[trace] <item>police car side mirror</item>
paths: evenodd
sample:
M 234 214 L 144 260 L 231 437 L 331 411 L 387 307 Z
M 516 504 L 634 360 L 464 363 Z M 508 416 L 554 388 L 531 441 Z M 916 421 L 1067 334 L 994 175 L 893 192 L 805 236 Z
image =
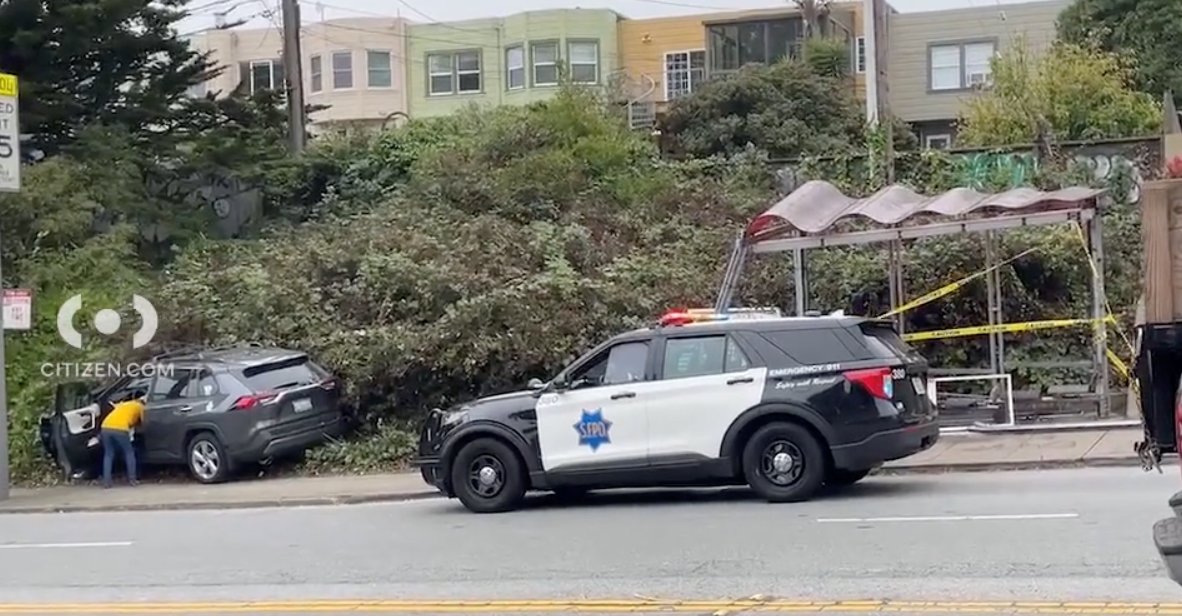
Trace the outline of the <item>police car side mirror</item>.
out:
M 544 382 L 537 378 L 532 378 L 528 384 L 528 388 L 536 391 L 544 389 L 546 385 Z

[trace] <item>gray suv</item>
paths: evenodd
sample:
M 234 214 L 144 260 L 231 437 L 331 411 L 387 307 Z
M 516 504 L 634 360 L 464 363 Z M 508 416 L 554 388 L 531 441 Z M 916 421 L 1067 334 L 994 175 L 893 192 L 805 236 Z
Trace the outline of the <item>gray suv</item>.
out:
M 237 467 L 301 452 L 343 432 L 346 422 L 340 406 L 341 385 L 338 379 L 301 352 L 275 348 L 235 347 L 167 354 L 153 358 L 151 376 L 125 376 L 95 389 L 89 383 L 69 383 L 57 386 L 54 409 L 40 419 L 40 439 L 46 451 L 69 478 L 92 476 L 102 455 L 98 437 L 103 417 L 120 401 L 144 395 L 148 396 L 143 423 L 132 436 L 139 462 L 155 465 L 186 465 L 194 478 L 203 483 L 219 483 L 231 477 Z

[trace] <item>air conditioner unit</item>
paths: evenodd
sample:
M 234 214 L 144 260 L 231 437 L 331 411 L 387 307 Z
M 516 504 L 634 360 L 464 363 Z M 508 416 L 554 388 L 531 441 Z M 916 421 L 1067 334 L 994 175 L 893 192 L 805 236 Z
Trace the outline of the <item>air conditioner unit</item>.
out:
M 968 73 L 967 79 L 969 86 L 985 85 L 989 83 L 989 75 L 986 73 L 980 72 Z

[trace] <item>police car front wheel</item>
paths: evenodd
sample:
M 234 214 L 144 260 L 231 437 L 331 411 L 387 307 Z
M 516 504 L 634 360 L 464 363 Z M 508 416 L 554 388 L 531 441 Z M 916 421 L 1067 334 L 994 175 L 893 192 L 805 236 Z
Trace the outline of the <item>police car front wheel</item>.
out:
M 505 443 L 489 438 L 481 438 L 464 445 L 451 465 L 451 478 L 453 491 L 464 506 L 473 512 L 482 513 L 492 513 L 512 510 L 520 504 L 526 489 L 523 469 L 517 455 Z
M 804 427 L 789 422 L 774 422 L 759 428 L 746 443 L 742 457 L 745 480 L 758 495 L 771 502 L 789 502 L 807 500 L 817 491 L 825 477 L 825 460 L 821 443 Z

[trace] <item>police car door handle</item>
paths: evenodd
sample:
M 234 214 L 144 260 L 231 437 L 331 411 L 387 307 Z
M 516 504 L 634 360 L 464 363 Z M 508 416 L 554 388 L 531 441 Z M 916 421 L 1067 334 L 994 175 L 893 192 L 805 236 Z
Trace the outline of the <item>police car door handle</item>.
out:
M 738 378 L 733 378 L 727 381 L 727 385 L 734 385 L 744 383 L 750 383 L 754 382 L 754 377 L 736 377 Z
M 635 392 L 621 392 L 612 395 L 611 398 L 613 400 L 628 398 L 633 398 L 636 396 Z

